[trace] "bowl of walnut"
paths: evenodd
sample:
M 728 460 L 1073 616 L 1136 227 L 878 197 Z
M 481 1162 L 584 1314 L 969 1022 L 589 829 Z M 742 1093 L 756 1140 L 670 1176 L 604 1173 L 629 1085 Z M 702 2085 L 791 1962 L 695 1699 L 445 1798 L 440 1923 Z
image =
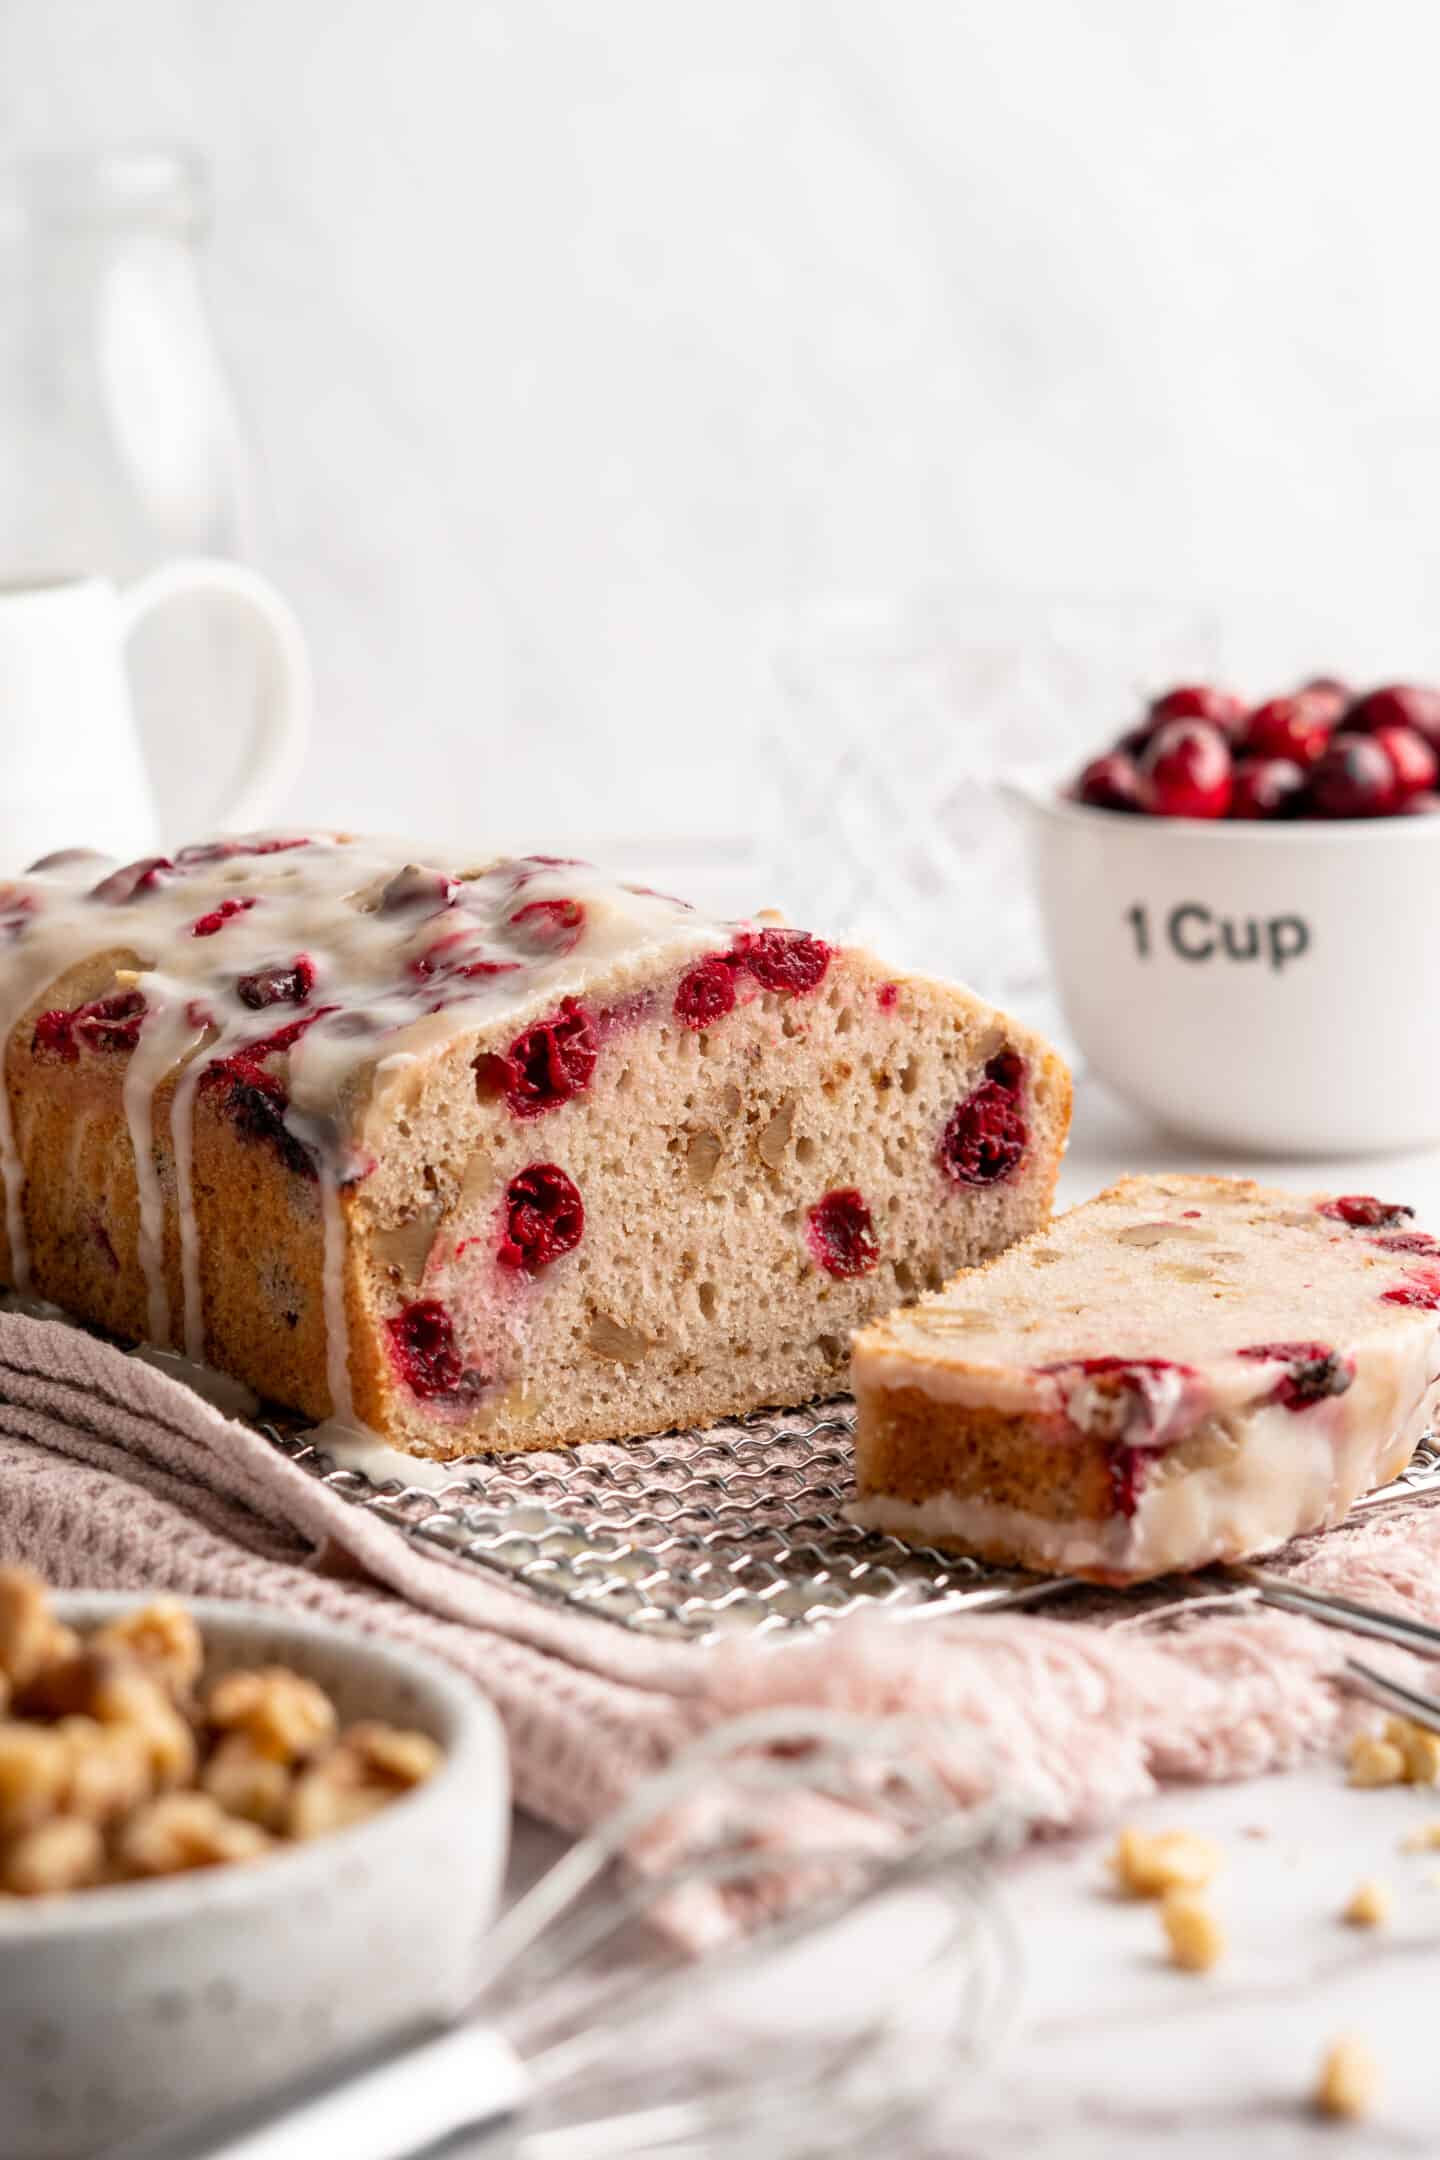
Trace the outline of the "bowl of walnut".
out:
M 223 2108 L 460 2007 L 499 1890 L 510 1808 L 504 1742 L 492 1710 L 462 1681 L 428 1659 L 306 1616 L 216 1601 L 145 1600 L 121 1593 L 50 1593 L 23 1570 L 0 1569 L 0 2083 L 6 2160 L 72 2160 L 169 2122 Z

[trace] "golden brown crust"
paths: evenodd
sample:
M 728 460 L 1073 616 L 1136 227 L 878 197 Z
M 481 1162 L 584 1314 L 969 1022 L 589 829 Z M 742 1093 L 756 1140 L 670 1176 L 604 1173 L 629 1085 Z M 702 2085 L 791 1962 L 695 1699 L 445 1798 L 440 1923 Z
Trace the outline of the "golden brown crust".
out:
M 330 1413 L 323 1287 L 323 1239 L 318 1185 L 291 1172 L 265 1143 L 246 1138 L 202 1090 L 195 1103 L 193 1181 L 206 1361 L 270 1399 L 319 1419 Z M 27 1167 L 23 1206 L 33 1292 L 127 1342 L 145 1341 L 149 1336 L 147 1291 L 139 1256 L 140 1198 L 120 1079 L 115 1067 L 84 1056 L 72 1064 L 34 1054 L 34 1017 L 57 999 L 53 987 L 13 1032 L 4 1068 L 17 1147 Z M 179 1336 L 183 1290 L 170 1111 L 179 1074 L 172 1074 L 156 1089 L 152 1119 L 154 1160 L 165 1204 L 163 1268 L 174 1336 Z M 357 1412 L 379 1408 L 373 1381 L 362 1399 L 365 1360 L 354 1358 Z M 67 983 L 61 995 L 89 995 Z
M 865 1397 L 865 1444 L 856 1468 L 859 1495 L 881 1493 L 916 1506 L 940 1494 L 1014 1508 L 1050 1522 L 1093 1521 L 1113 1513 L 1114 1496 L 1105 1446 L 1096 1439 L 1059 1428 L 1056 1420 L 942 1403 L 918 1387 L 878 1388 Z

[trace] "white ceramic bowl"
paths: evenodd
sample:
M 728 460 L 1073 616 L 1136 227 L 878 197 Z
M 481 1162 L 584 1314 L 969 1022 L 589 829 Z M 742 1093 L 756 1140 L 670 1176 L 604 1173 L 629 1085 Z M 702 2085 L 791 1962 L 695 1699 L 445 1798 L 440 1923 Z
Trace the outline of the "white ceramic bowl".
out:
M 440 1664 L 314 1620 L 214 1600 L 192 1602 L 211 1654 L 209 1671 L 276 1661 L 308 1674 L 333 1694 L 343 1721 L 369 1715 L 427 1732 L 443 1746 L 446 1761 L 427 1783 L 366 1822 L 254 1863 L 36 1901 L 0 1900 L 0 2149 L 7 2160 L 72 2160 L 164 2121 L 243 2099 L 463 2003 L 480 1936 L 494 1911 L 507 1845 L 510 1791 L 503 1737 L 490 1706 Z M 83 1628 L 143 1601 L 131 1595 L 83 1593 L 56 1597 L 61 1616 Z
M 1013 782 L 1008 791 L 1028 825 L 1035 881 L 1056 983 L 1075 1042 L 1091 1066 L 1115 1092 L 1167 1128 L 1234 1150 L 1313 1156 L 1392 1150 L 1440 1141 L 1440 817 L 1289 823 L 1155 819 L 1096 810 L 1061 798 L 1062 775 Z

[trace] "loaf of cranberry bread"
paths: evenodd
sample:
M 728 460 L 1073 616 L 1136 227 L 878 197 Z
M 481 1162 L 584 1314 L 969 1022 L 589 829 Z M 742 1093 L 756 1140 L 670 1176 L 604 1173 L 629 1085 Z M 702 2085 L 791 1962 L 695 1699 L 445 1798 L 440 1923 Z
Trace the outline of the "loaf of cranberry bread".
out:
M 1044 1570 L 1121 1583 L 1251 1555 L 1342 1518 L 1359 1495 L 1403 1469 L 1440 1401 L 1440 1241 L 1407 1226 L 1412 1210 L 1359 1195 L 1298 1197 L 1239 1179 L 1129 1177 L 997 1259 L 859 1334 L 853 1358 L 859 1522 L 913 1540 Z
M 852 1327 L 1046 1221 L 1069 1114 L 1069 1076 L 1046 1045 L 960 988 L 884 970 L 870 956 L 773 923 L 719 924 L 675 900 L 551 857 L 457 864 L 335 834 L 229 839 L 112 871 L 85 854 L 52 858 L 0 893 L 0 1159 L 5 1199 L 0 1275 L 123 1337 L 176 1347 L 311 1417 L 333 1416 L 429 1457 L 629 1435 L 810 1397 L 840 1383 Z

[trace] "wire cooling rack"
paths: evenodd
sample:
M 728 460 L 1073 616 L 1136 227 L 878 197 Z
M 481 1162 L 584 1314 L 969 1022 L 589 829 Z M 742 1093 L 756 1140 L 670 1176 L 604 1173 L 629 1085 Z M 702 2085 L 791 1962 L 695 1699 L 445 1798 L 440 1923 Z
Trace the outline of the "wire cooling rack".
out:
M 651 1636 L 707 1644 L 735 1634 L 821 1629 L 857 1609 L 883 1610 L 905 1619 L 1028 1603 L 1077 1586 L 902 1542 L 846 1522 L 842 1510 L 852 1490 L 853 1405 L 843 1400 L 620 1445 L 587 1445 L 573 1451 L 478 1457 L 454 1466 L 454 1479 L 440 1488 L 374 1481 L 357 1469 L 339 1468 L 300 1431 L 269 1424 L 261 1429 L 290 1460 L 345 1501 L 393 1525 L 416 1544 L 462 1567 L 477 1567 L 536 1596 Z M 1440 1447 L 1427 1437 L 1401 1477 L 1358 1503 L 1364 1507 L 1440 1489 Z

